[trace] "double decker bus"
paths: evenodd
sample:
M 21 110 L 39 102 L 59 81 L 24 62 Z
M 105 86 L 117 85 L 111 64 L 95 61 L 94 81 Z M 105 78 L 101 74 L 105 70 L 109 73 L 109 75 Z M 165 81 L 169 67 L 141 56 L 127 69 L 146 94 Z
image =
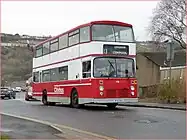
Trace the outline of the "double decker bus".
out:
M 41 101 L 45 105 L 53 104 L 57 103 L 70 104 L 72 107 L 77 108 L 85 104 L 102 104 L 106 105 L 110 108 L 115 108 L 119 103 L 138 102 L 137 91 L 137 81 L 135 77 L 136 69 L 136 45 L 134 37 L 133 26 L 130 24 L 117 21 L 109 21 L 105 20 L 103 21 L 93 21 L 89 23 L 81 25 L 57 36 L 53 37 L 34 46 L 33 69 L 33 97 Z

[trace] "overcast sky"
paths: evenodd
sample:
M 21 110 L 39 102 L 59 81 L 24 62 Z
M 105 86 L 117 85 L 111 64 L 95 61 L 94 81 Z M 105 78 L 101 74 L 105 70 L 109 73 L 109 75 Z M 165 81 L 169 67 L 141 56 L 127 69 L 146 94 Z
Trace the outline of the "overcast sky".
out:
M 73 1 L 69 2 L 65 1 L 54 1 L 56 2 L 42 1 L 39 2 L 35 1 L 25 1 L 27 2 L 21 1 L 17 2 L 9 1 L 3 1 L 1 5 L 1 32 L 6 33 L 10 33 L 14 34 L 18 33 L 22 35 L 23 34 L 34 35 L 38 36 L 43 35 L 52 35 L 52 36 L 60 34 L 74 27 L 91 21 L 98 20 L 115 20 L 132 24 L 134 27 L 135 36 L 137 40 L 150 40 L 147 34 L 146 27 L 148 26 L 152 12 L 158 2 L 159 1 L 119 1 L 113 2 L 109 1 L 101 2 L 92 1 L 88 2 L 77 2 Z

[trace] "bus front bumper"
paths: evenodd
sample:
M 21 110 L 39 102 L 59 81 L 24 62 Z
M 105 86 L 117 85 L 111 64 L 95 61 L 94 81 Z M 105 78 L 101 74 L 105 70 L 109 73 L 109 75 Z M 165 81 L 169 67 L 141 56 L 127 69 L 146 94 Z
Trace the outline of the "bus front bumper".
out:
M 81 104 L 84 103 L 96 103 L 100 104 L 111 103 L 137 103 L 138 102 L 138 98 L 99 98 L 85 99 L 86 98 L 82 99 L 84 98 L 80 99 L 79 100 Z

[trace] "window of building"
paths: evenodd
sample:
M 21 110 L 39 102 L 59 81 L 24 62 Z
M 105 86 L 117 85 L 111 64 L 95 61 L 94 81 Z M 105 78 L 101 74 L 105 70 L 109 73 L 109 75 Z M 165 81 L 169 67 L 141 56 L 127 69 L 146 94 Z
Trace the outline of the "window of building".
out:
M 84 27 L 80 29 L 80 43 L 90 41 L 90 27 L 88 26 L 89 27 Z
M 68 34 L 66 34 L 62 36 L 59 38 L 59 49 L 62 49 L 68 47 Z
M 76 31 L 69 33 L 69 38 L 68 42 L 70 43 L 68 43 L 70 47 L 71 46 L 79 43 L 79 30 L 76 30 Z
M 58 50 L 58 44 L 59 46 L 58 41 L 58 39 L 54 39 L 56 40 L 52 40 L 50 43 L 50 52 L 54 52 Z
M 50 52 L 49 43 L 49 42 L 45 43 L 43 45 L 43 55 L 48 54 Z
M 46 70 L 42 71 L 42 81 L 45 82 L 50 81 L 50 70 Z
M 39 72 L 34 72 L 33 75 L 33 82 L 39 82 Z
M 91 61 L 85 61 L 87 62 L 83 62 L 82 65 L 82 74 L 83 76 L 81 77 L 86 78 L 91 77 Z
M 59 74 L 59 78 L 58 76 L 59 80 L 68 80 L 68 66 L 62 66 L 64 67 L 60 67 L 58 68 L 59 72 L 58 71 Z
M 42 56 L 43 51 L 42 46 L 40 46 L 36 48 L 36 55 L 34 56 L 38 57 Z
M 58 73 L 58 68 L 54 68 L 50 70 L 50 81 L 58 81 L 59 80 Z

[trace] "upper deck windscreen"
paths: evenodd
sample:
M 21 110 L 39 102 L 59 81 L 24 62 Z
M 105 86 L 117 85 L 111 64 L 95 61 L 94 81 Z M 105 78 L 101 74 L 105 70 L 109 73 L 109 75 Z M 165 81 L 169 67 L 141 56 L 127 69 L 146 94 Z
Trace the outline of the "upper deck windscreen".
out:
M 119 26 L 115 25 L 108 25 L 96 24 L 92 26 L 92 40 L 95 41 L 99 41 L 116 42 L 134 42 L 134 35 L 132 27 Z

